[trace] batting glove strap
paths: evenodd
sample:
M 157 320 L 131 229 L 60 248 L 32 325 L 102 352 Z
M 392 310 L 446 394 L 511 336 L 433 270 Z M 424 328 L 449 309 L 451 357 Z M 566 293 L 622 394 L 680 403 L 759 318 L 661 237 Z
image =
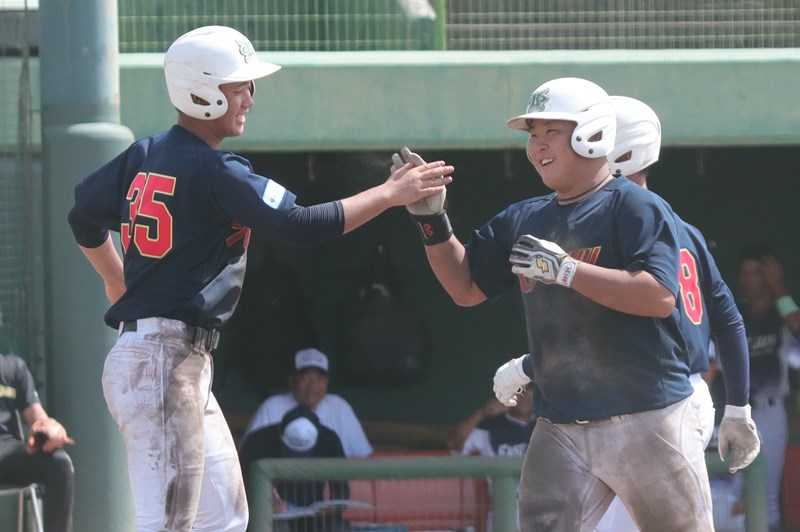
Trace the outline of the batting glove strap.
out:
M 497 399 L 506 406 L 514 406 L 517 404 L 516 395 L 523 393 L 523 387 L 528 384 L 531 380 L 523 369 L 523 365 L 524 355 L 516 359 L 513 359 L 498 368 L 494 377 L 493 390 Z
M 719 436 L 719 451 L 721 459 L 726 462 L 730 473 L 734 473 L 740 469 L 747 467 L 756 457 L 760 451 L 761 446 L 754 421 L 749 418 L 734 418 L 724 417 L 720 425 Z
M 429 246 L 438 244 L 448 241 L 452 235 L 453 231 L 448 217 L 445 210 L 433 215 L 410 215 L 415 222 L 422 237 L 424 245 Z
M 732 405 L 726 405 L 724 412 L 724 417 L 728 418 L 743 419 L 751 419 L 751 406 L 749 405 L 740 406 Z
M 527 234 L 521 236 L 517 242 L 512 248 L 512 252 L 509 258 L 513 274 L 520 275 L 549 284 L 557 284 L 570 288 L 578 267 L 578 261 L 571 257 L 559 246 L 553 242 L 537 238 Z

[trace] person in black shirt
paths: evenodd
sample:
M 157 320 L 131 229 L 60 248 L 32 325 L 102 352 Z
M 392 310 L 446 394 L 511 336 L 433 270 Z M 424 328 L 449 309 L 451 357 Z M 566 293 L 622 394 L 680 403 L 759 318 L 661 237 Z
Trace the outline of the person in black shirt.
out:
M 239 452 L 239 458 L 247 487 L 247 468 L 251 462 L 262 458 L 335 457 L 345 457 L 340 439 L 333 430 L 321 424 L 318 418 L 309 405 L 301 404 L 285 413 L 280 423 L 266 426 L 252 433 L 245 441 Z M 290 514 L 324 499 L 325 481 L 286 481 L 278 480 L 274 483 L 282 513 Z M 315 515 L 287 520 L 288 525 L 282 529 L 292 532 L 312 532 L 318 530 L 329 532 L 350 532 L 350 525 L 342 516 L 341 507 L 333 506 L 317 511 Z M 328 486 L 331 500 L 343 500 L 349 498 L 349 484 L 345 481 L 329 481 Z
M 30 372 L 23 360 L 16 356 L 0 354 L 0 484 L 11 484 L 26 485 L 32 483 L 40 484 L 44 489 L 44 527 L 49 532 L 71 532 L 74 492 L 74 468 L 69 456 L 62 447 L 71 441 L 62 425 L 48 415 L 42 406 Z M 20 433 L 16 410 L 21 413 L 30 429 L 28 438 Z

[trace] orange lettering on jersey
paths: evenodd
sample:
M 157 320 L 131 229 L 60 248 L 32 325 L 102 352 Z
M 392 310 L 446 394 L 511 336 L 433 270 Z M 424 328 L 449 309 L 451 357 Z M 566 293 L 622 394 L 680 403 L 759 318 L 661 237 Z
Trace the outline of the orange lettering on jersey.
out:
M 245 227 L 238 223 L 232 224 L 232 228 L 235 232 L 225 240 L 228 247 L 230 247 L 240 240 L 242 240 L 244 249 L 248 248 L 251 232 L 251 228 Z
M 595 264 L 598 258 L 602 248 L 602 246 L 593 246 L 595 247 L 584 248 L 568 253 L 573 259 L 592 264 Z M 535 286 L 537 281 L 534 279 L 530 279 L 522 275 L 518 275 L 520 284 L 520 288 L 523 293 L 530 293 Z M 547 265 L 537 261 L 537 265 L 544 271 L 547 271 Z
M 600 246 L 594 246 L 596 247 L 585 248 L 569 253 L 569 255 L 577 260 L 591 264 L 595 264 L 596 262 L 602 247 Z

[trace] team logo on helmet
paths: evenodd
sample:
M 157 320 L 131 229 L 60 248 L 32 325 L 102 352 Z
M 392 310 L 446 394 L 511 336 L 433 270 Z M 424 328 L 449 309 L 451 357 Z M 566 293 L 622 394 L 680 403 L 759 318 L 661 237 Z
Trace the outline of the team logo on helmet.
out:
M 536 111 L 540 112 L 545 110 L 545 105 L 549 100 L 549 88 L 542 89 L 544 90 L 534 92 L 531 96 L 528 103 L 527 111 L 528 113 Z
M 236 41 L 239 47 L 239 52 L 244 58 L 245 62 L 249 62 L 251 58 L 255 57 L 255 52 L 250 42 L 248 41 Z

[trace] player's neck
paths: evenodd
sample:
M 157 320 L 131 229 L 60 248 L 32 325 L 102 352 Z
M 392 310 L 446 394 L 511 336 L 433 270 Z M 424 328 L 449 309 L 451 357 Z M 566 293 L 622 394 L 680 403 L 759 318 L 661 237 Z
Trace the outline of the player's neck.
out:
M 557 192 L 558 204 L 561 205 L 565 205 L 578 202 L 588 198 L 600 190 L 609 182 L 614 178 L 612 174 L 608 173 L 608 174 L 599 176 L 592 180 L 592 182 L 589 187 L 578 193 L 565 198 Z
M 208 125 L 209 122 L 190 117 L 182 113 L 181 113 L 178 120 L 178 124 L 207 144 L 213 149 L 218 149 L 223 139 L 218 137 L 211 129 Z

